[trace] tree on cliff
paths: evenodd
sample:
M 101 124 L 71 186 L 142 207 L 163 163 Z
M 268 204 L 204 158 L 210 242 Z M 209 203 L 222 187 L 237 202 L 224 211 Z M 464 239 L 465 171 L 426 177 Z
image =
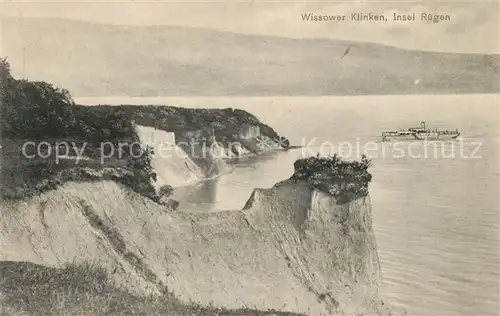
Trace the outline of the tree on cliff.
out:
M 10 73 L 10 66 L 6 58 L 0 59 L 0 71 L 2 107 L 1 111 L 2 123 L 2 133 L 3 137 L 16 137 L 34 139 L 51 136 L 58 137 L 65 136 L 69 130 L 76 122 L 74 114 L 71 108 L 74 103 L 68 90 L 58 88 L 47 82 L 39 81 L 17 80 L 12 77 Z

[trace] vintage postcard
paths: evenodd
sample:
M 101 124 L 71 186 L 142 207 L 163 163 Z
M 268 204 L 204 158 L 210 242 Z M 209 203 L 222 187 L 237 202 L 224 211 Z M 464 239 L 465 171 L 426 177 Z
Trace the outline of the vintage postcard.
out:
M 0 315 L 193 315 L 410 316 L 496 316 L 500 310 L 499 105 L 500 30 L 498 1 L 277 1 L 0 1 Z

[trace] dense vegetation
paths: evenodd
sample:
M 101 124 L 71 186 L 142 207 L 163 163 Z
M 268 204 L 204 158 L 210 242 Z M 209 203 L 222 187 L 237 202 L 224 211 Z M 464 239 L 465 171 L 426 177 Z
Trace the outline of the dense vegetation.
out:
M 117 287 L 104 269 L 92 264 L 69 265 L 63 268 L 52 268 L 26 262 L 0 262 L 0 296 L 2 300 L 0 306 L 0 315 L 130 315 L 209 316 L 236 315 L 240 316 L 251 315 L 255 316 L 262 315 L 288 315 L 292 316 L 297 314 L 269 311 L 244 310 L 232 311 L 213 307 L 203 308 L 194 304 L 183 304 L 167 293 L 163 296 L 136 296 Z
M 257 117 L 243 110 L 230 108 L 222 109 L 193 109 L 169 106 L 139 106 L 123 105 L 118 108 L 124 111 L 140 125 L 155 127 L 162 130 L 176 133 L 176 138 L 180 141 L 186 141 L 193 132 L 202 131 L 201 136 L 206 137 L 208 141 L 212 135 L 216 141 L 224 144 L 239 141 L 239 132 L 242 126 L 247 125 L 259 126 L 261 134 L 275 140 L 279 139 L 288 147 L 290 142 L 285 138 L 278 135 L 272 128 L 267 125 L 262 123 Z
M 364 154 L 360 161 L 348 161 L 342 160 L 337 154 L 327 157 L 310 157 L 297 160 L 294 164 L 295 171 L 291 178 L 294 180 L 304 180 L 308 182 L 312 188 L 317 189 L 331 195 L 336 198 L 338 204 L 344 204 L 360 197 L 368 196 L 368 184 L 372 181 L 372 176 L 367 170 L 371 166 L 371 162 Z
M 42 81 L 15 80 L 11 75 L 8 62 L 4 59 L 0 59 L 0 98 L 1 154 L 2 162 L 0 166 L 1 181 L 0 186 L 2 196 L 18 198 L 36 194 L 53 187 L 62 182 L 62 172 L 67 179 L 72 173 L 67 170 L 86 166 L 95 169 L 101 169 L 107 167 L 122 167 L 132 173 L 119 179 L 142 195 L 154 199 L 158 198 L 150 180 L 155 178 L 150 162 L 149 152 L 139 146 L 132 145 L 139 140 L 131 121 L 123 111 L 102 107 L 84 107 L 75 105 L 68 91 Z M 50 150 L 55 151 L 56 143 L 67 142 L 84 149 L 83 153 L 87 160 L 76 166 L 73 160 L 55 161 L 48 148 L 31 159 L 22 153 L 23 144 L 29 141 L 34 143 L 47 142 L 51 144 Z M 107 148 L 114 148 L 113 155 L 101 152 L 101 143 L 108 143 Z M 119 143 L 131 145 L 119 147 Z M 70 151 L 69 156 L 76 155 Z

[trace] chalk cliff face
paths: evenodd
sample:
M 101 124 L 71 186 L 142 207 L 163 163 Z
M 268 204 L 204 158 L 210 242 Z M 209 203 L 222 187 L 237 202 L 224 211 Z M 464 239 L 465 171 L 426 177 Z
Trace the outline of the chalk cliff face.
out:
M 238 136 L 230 141 L 217 140 L 218 135 L 209 127 L 190 131 L 185 131 L 174 133 L 148 126 L 136 125 L 136 131 L 142 145 L 152 149 L 151 164 L 156 174 L 155 186 L 157 189 L 166 184 L 176 187 L 182 186 L 208 178 L 214 177 L 233 171 L 228 162 L 232 159 L 258 154 L 269 151 L 284 149 L 279 141 L 261 133 L 258 125 L 244 124 L 239 130 L 234 131 Z
M 241 129 L 240 132 L 240 137 L 245 139 L 254 138 L 261 136 L 260 130 L 259 126 L 252 125 L 248 124 L 244 124 Z
M 380 266 L 374 234 L 371 221 L 371 206 L 369 196 L 338 206 L 335 199 L 325 193 L 310 189 L 306 183 L 287 181 L 267 190 L 258 189 L 254 191 L 244 210 L 250 223 L 255 227 L 271 236 L 276 246 L 289 262 L 289 267 L 308 289 L 321 298 L 330 311 L 345 312 L 348 316 L 357 311 L 377 313 L 382 312 L 377 305 L 378 287 L 380 280 Z
M 137 133 L 142 144 L 152 149 L 151 160 L 151 164 L 156 174 L 155 188 L 159 189 L 163 185 L 167 184 L 175 187 L 185 185 L 189 183 L 201 180 L 205 177 L 204 171 L 194 162 L 185 150 L 176 144 L 174 133 L 156 129 L 151 127 L 137 125 L 136 128 Z
M 68 182 L 59 188 L 22 201 L 0 201 L 0 261 L 26 261 L 53 266 L 62 266 L 67 263 L 88 261 L 97 262 L 108 270 L 118 284 L 135 293 L 158 293 L 169 291 L 182 301 L 233 308 L 273 309 L 317 315 L 391 315 L 378 296 L 377 287 L 381 277 L 375 239 L 371 225 L 371 214 L 369 196 L 338 206 L 332 197 L 311 189 L 303 182 L 284 182 L 268 190 L 256 189 L 243 210 L 205 214 L 187 214 L 171 211 L 112 181 L 88 183 Z

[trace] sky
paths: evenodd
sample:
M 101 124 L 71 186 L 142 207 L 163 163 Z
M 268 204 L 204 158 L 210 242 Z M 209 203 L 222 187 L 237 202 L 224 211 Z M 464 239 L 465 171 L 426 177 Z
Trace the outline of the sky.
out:
M 51 17 L 73 19 L 84 21 L 128 25 L 167 25 L 203 27 L 239 33 L 301 38 L 327 38 L 374 42 L 405 48 L 449 52 L 500 53 L 499 40 L 499 1 L 430 1 L 420 2 L 400 0 L 372 1 L 367 0 L 361 1 L 346 0 L 342 1 L 299 1 L 295 0 L 281 1 L 205 1 L 108 1 L 104 2 L 88 1 L 12 1 L 0 0 L 0 15 L 31 17 Z M 338 22 L 304 22 L 301 15 L 308 13 L 327 15 L 346 15 L 346 21 Z M 383 14 L 390 20 L 383 23 L 371 21 L 361 22 L 349 21 L 351 13 L 364 13 Z M 449 15 L 451 19 L 436 24 L 419 20 L 421 13 Z M 415 12 L 418 21 L 410 22 L 392 22 L 393 13 L 408 14 Z

